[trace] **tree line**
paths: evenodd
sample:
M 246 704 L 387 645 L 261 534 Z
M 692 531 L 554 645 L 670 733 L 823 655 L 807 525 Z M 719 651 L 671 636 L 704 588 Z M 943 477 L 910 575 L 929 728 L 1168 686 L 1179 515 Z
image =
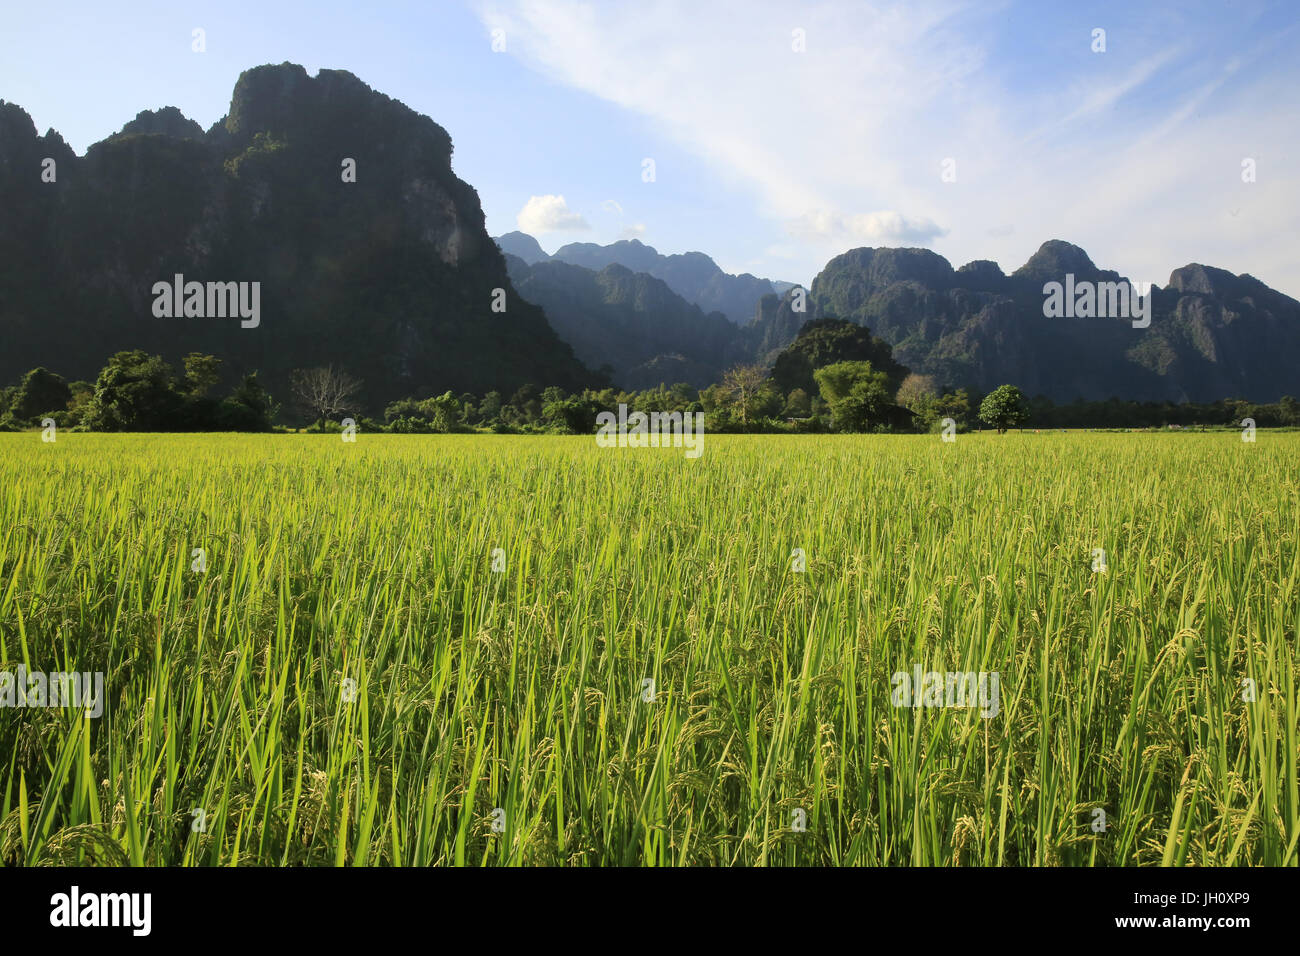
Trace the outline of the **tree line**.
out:
M 700 390 L 678 383 L 634 392 L 611 387 L 574 392 L 525 384 L 514 391 L 414 396 L 387 404 L 379 420 L 365 415 L 363 382 L 335 366 L 294 370 L 284 405 L 274 400 L 253 373 L 244 375 L 224 397 L 213 394 L 222 377 L 220 358 L 199 353 L 186 355 L 178 368 L 141 350 L 118 352 L 101 370 L 95 382 L 67 381 L 47 368 L 35 368 L 0 393 L 0 430 L 39 427 L 49 419 L 60 427 L 88 431 L 331 431 L 349 418 L 362 430 L 407 434 L 464 432 L 594 434 L 597 415 L 623 404 L 633 411 L 703 413 L 706 430 L 717 433 L 898 433 L 989 428 L 1144 428 L 1233 426 L 1252 418 L 1258 427 L 1300 427 L 1300 403 L 1289 395 L 1270 405 L 1232 398 L 1206 404 L 1112 400 L 1056 404 L 1043 397 L 1028 398 L 1010 383 L 985 394 L 941 384 L 930 376 L 915 374 L 894 360 L 890 347 L 864 327 L 836 318 L 808 321 L 792 344 L 777 355 L 771 367 L 741 364 L 724 373 L 721 381 Z

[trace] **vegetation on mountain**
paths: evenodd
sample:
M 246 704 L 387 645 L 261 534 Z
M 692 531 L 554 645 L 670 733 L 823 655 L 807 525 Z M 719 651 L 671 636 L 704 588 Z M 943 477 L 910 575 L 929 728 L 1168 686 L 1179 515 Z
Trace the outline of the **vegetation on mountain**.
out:
M 707 314 L 671 290 L 665 282 L 646 273 L 635 273 L 620 264 L 609 265 L 597 272 L 554 259 L 530 265 L 512 254 L 506 257 L 512 284 L 522 298 L 543 308 L 553 328 L 587 366 L 606 371 L 617 384 L 627 388 L 649 388 L 664 382 L 684 381 L 700 389 L 715 381 L 728 365 L 746 356 L 739 330 L 720 313 Z
M 79 157 L 52 132 L 39 137 L 29 115 L 13 104 L 0 103 L 0 331 L 7 346 L 0 354 L 0 381 L 9 381 L 36 365 L 91 379 L 108 354 L 139 349 L 172 365 L 193 351 L 221 358 L 223 382 L 231 387 L 255 370 L 269 389 L 286 394 L 293 369 L 334 365 L 366 383 L 365 407 L 378 408 L 407 394 L 441 388 L 511 391 L 528 382 L 548 382 L 572 389 L 601 383 L 554 333 L 541 310 L 513 290 L 501 253 L 486 232 L 478 195 L 451 168 L 452 143 L 445 129 L 342 71 L 322 70 L 313 78 L 300 66 L 286 64 L 248 69 L 236 83 L 228 116 L 205 133 L 173 108 L 144 113 Z M 259 283 L 260 323 L 246 328 L 236 316 L 155 316 L 154 284 L 183 281 Z M 46 157 L 55 161 L 53 182 L 41 178 Z
M 257 394 L 292 395 L 296 371 L 330 368 L 358 384 L 347 405 L 358 421 L 413 396 L 452 396 L 432 418 L 469 427 L 461 396 L 516 395 L 532 388 L 536 414 L 508 401 L 483 419 L 495 428 L 575 427 L 600 400 L 580 396 L 687 390 L 721 428 L 934 428 L 946 417 L 965 426 L 984 395 L 1011 382 L 1025 395 L 1028 421 L 1070 428 L 1129 415 L 1131 425 L 1216 421 L 1250 406 L 1271 422 L 1289 422 L 1300 346 L 1300 304 L 1251 277 L 1197 264 L 1181 267 L 1150 293 L 1152 323 L 1138 328 L 1128 317 L 1048 318 L 1043 286 L 1056 281 L 1118 283 L 1123 276 L 1097 267 L 1080 247 L 1053 239 L 1010 275 L 987 259 L 956 268 L 926 249 L 853 249 L 831 260 L 808 289 L 726 273 L 702 252 L 665 256 L 639 241 L 569 244 L 550 256 L 526 233 L 488 238 L 476 192 L 451 171 L 452 140 L 442 127 L 343 72 L 283 64 L 246 70 L 234 88 L 229 115 L 206 131 L 172 107 L 143 112 L 80 157 L 52 130 L 40 136 L 22 108 L 0 101 L 0 333 L 0 381 L 9 381 L 3 424 L 17 428 L 52 410 L 86 428 L 215 427 L 217 422 L 269 426 Z M 258 318 L 207 312 L 217 283 L 257 284 Z M 155 285 L 209 284 L 194 315 L 190 300 L 161 318 Z M 871 366 L 846 388 L 859 390 L 851 410 L 837 373 L 817 378 L 817 370 L 846 361 Z M 740 366 L 771 370 L 762 387 L 737 392 L 726 376 Z M 548 418 L 537 389 L 561 391 Z M 252 411 L 218 410 L 239 391 Z M 319 429 L 341 412 L 317 408 L 310 418 Z M 876 375 L 884 375 L 889 408 L 880 410 Z M 397 416 L 403 427 L 419 427 L 423 415 Z M 836 392 L 837 417 L 822 382 Z
M 1295 356 L 1300 353 L 1300 303 L 1253 278 L 1195 264 L 1174 270 L 1165 286 L 1153 288 L 1150 326 L 1136 329 L 1129 316 L 1049 318 L 1044 315 L 1044 285 L 1050 282 L 1111 283 L 1125 281 L 1117 272 L 1099 269 L 1081 248 L 1055 239 L 1044 244 L 1024 266 L 1007 276 L 992 262 L 977 260 L 955 271 L 944 258 L 926 249 L 855 249 L 833 258 L 811 284 L 812 315 L 834 315 L 866 326 L 892 346 L 899 361 L 922 375 L 982 392 L 1013 381 L 1028 395 L 1042 395 L 1056 402 L 1104 400 L 1114 396 L 1136 401 L 1209 402 L 1236 395 L 1270 403 L 1297 389 Z

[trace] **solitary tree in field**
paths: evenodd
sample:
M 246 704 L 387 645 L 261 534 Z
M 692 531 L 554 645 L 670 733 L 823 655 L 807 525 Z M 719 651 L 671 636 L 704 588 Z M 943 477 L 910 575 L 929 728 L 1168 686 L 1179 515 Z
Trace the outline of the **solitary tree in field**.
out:
M 727 392 L 736 398 L 742 429 L 747 428 L 750 409 L 758 392 L 767 377 L 763 368 L 757 365 L 739 365 L 724 373 L 722 385 Z
M 312 413 L 321 428 L 326 419 L 352 409 L 361 391 L 362 383 L 341 370 L 337 370 L 332 366 L 303 370 L 296 370 L 292 373 L 291 388 L 293 396 L 303 408 Z
M 1028 417 L 1028 404 L 1022 392 L 1014 385 L 1004 384 L 985 397 L 980 407 L 979 416 L 982 421 L 996 428 L 1000 435 L 1009 428 L 1023 423 Z

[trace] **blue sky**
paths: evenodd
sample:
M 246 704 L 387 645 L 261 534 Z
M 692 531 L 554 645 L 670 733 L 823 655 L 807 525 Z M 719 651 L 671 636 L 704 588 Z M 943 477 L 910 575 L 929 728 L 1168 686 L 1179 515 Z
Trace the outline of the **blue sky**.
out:
M 564 243 L 637 236 L 666 253 L 702 249 L 725 269 L 808 283 L 829 257 L 856 246 L 925 245 L 959 264 L 989 257 L 1011 272 L 1048 238 L 1076 241 L 1102 266 L 1164 285 L 1171 269 L 1195 261 L 1248 273 L 1300 298 L 1300 10 L 1289 2 L 1107 4 L 774 2 L 497 0 L 438 0 L 422 3 L 132 3 L 125 10 L 98 2 L 69 0 L 56 6 L 12 5 L 0 41 L 0 97 L 26 107 L 41 131 L 53 127 L 80 153 L 146 108 L 174 105 L 206 128 L 224 115 L 237 74 L 255 64 L 285 62 L 345 70 L 441 123 L 454 138 L 456 172 L 478 189 L 492 235 L 525 226 L 551 252 Z M 206 53 L 191 50 L 194 28 L 205 30 Z M 644 159 L 655 160 L 655 181 L 642 181 Z M 1254 160 L 1255 182 L 1243 182 L 1241 163 Z M 1105 29 L 1105 52 L 1095 52 L 1094 29 Z M 505 51 L 493 51 L 493 30 L 504 31 Z

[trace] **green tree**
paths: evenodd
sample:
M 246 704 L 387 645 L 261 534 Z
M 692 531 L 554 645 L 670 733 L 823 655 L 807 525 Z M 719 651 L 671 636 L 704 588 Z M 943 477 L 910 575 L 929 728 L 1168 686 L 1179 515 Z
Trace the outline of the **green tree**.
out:
M 187 394 L 192 398 L 202 398 L 220 379 L 219 367 L 222 363 L 220 359 L 212 355 L 199 353 L 189 353 L 182 359 L 185 372 L 184 385 Z
M 411 398 L 406 398 L 391 403 L 385 407 L 384 413 L 385 421 L 391 424 L 400 419 L 406 419 L 423 418 L 419 403 Z
M 1295 426 L 1300 425 L 1300 404 L 1293 396 L 1285 395 L 1278 401 L 1278 416 L 1281 424 L 1288 426 Z
M 511 424 L 522 424 L 535 421 L 541 416 L 541 404 L 537 388 L 531 384 L 521 385 L 510 399 L 507 408 L 512 406 L 515 411 L 516 421 Z
M 970 420 L 970 399 L 966 389 L 960 389 L 953 393 L 946 393 L 936 400 L 934 410 L 937 422 L 945 418 L 952 418 L 960 428 L 968 425 Z
M 914 426 L 918 431 L 929 432 L 939 417 L 936 413 L 936 406 L 939 400 L 938 389 L 930 376 L 913 373 L 907 376 L 899 387 L 895 400 L 897 404 L 911 412 Z
M 46 413 L 65 410 L 71 397 L 71 390 L 62 377 L 42 367 L 38 367 L 25 374 L 13 395 L 10 412 L 15 420 L 24 423 Z
M 526 423 L 525 415 L 517 408 L 512 404 L 508 403 L 501 406 L 497 419 L 498 423 L 507 428 L 517 428 Z
M 547 402 L 543 411 L 543 418 L 548 427 L 567 434 L 580 434 L 594 432 L 596 417 L 600 409 L 590 400 L 575 396 L 563 400 Z
M 490 424 L 500 416 L 503 405 L 502 395 L 497 391 L 490 391 L 484 396 L 483 400 L 479 405 L 478 411 L 482 423 Z
M 706 430 L 713 432 L 725 432 L 739 430 L 739 420 L 734 401 L 727 388 L 721 384 L 714 384 L 701 391 L 700 396 L 701 403 L 706 416 Z
M 797 338 L 777 356 L 773 364 L 771 377 L 781 394 L 788 395 L 794 388 L 801 388 L 811 395 L 817 389 L 815 371 L 828 365 L 846 361 L 868 361 L 874 370 L 886 372 L 892 385 L 891 392 L 900 385 L 908 371 L 893 358 L 891 347 L 884 341 L 873 336 L 869 329 L 844 319 L 823 318 L 806 322 L 799 331 Z
M 165 431 L 175 428 L 184 397 L 177 388 L 173 369 L 159 356 L 151 356 L 142 350 L 116 352 L 98 376 L 94 395 L 88 404 L 82 423 L 92 431 Z
M 885 372 L 874 370 L 869 361 L 850 361 L 831 364 L 816 370 L 815 377 L 821 394 L 831 411 L 834 426 L 838 431 L 861 432 L 886 422 L 892 403 L 889 377 Z
M 796 418 L 808 418 L 811 414 L 811 402 L 807 393 L 801 388 L 796 388 L 789 393 L 784 410 L 785 417 Z
M 75 381 L 69 384 L 71 396 L 67 406 L 67 422 L 70 427 L 81 423 L 95 391 L 95 386 L 94 382 Z
M 426 400 L 418 404 L 424 417 L 429 421 L 431 429 L 436 432 L 445 433 L 455 431 L 460 422 L 462 409 L 459 401 L 450 390 L 443 394 Z
M 245 375 L 230 397 L 222 402 L 217 412 L 217 423 L 223 430 L 247 432 L 263 432 L 271 430 L 273 420 L 279 409 L 258 380 L 258 374 L 254 372 Z
M 1008 428 L 1025 423 L 1028 417 L 1028 404 L 1022 392 L 1015 385 L 1003 384 L 986 396 L 980 406 L 979 415 L 981 420 L 997 429 L 998 433 L 1002 435 Z

